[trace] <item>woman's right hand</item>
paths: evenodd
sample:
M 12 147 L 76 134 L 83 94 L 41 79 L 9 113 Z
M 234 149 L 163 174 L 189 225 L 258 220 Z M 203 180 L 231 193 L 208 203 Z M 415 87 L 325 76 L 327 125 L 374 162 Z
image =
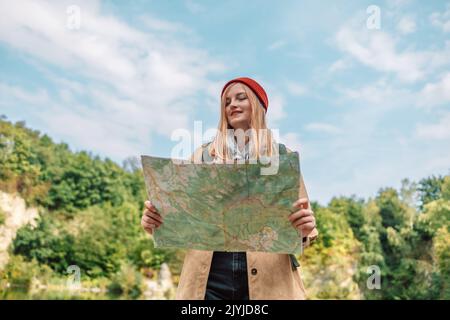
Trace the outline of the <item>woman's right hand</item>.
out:
M 144 209 L 141 221 L 141 224 L 145 231 L 151 235 L 152 235 L 155 228 L 157 228 L 163 223 L 161 215 L 159 214 L 157 210 L 150 201 L 145 201 L 144 204 Z

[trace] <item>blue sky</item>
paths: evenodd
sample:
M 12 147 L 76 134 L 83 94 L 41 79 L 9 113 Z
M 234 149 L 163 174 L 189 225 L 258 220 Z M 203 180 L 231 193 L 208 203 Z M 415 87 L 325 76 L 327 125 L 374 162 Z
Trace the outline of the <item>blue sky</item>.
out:
M 249 76 L 261 82 L 269 96 L 268 118 L 271 128 L 279 129 L 281 142 L 300 152 L 301 168 L 310 198 L 325 204 L 334 196 L 355 194 L 366 198 L 375 196 L 380 187 L 399 187 L 403 177 L 416 181 L 431 174 L 449 174 L 450 164 L 450 1 L 444 1 L 283 1 L 144 1 L 2 1 L 0 6 L 0 113 L 13 121 L 24 120 L 30 127 L 49 134 L 56 142 L 65 141 L 75 150 L 88 150 L 121 163 L 124 158 L 144 154 L 169 157 L 172 149 L 178 142 L 170 139 L 176 129 L 194 130 L 194 121 L 202 121 L 203 131 L 217 126 L 219 111 L 219 93 L 225 81 L 238 76 Z M 372 28 L 366 23 L 373 18 L 373 11 L 366 9 L 373 4 L 380 10 L 380 28 Z

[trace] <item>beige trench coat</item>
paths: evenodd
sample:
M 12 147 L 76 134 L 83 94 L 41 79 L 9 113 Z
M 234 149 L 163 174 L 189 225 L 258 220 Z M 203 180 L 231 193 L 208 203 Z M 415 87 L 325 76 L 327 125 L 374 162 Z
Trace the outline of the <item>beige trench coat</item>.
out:
M 282 254 L 258 252 L 247 252 L 247 263 L 249 295 L 250 300 L 274 300 L 281 299 L 285 300 L 298 299 L 306 299 L 306 291 L 298 267 L 293 270 L 290 258 L 288 254 Z M 181 300 L 203 300 L 205 296 L 206 288 L 213 255 L 213 251 L 195 250 L 188 250 L 185 257 L 178 287 L 176 293 L 176 299 Z M 300 192 L 299 196 L 309 198 L 303 180 L 302 175 L 300 178 Z M 316 228 L 308 236 L 308 240 L 305 246 L 309 245 L 310 241 L 316 240 L 318 233 Z M 201 147 L 194 152 L 193 159 L 196 161 L 201 161 L 202 149 Z

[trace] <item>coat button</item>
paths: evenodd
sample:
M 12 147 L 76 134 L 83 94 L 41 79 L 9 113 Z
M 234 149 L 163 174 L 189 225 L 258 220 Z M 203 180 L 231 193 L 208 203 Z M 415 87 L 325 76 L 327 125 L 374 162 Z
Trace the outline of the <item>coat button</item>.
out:
M 257 273 L 257 269 L 256 268 L 252 268 L 251 273 L 252 275 L 256 275 Z

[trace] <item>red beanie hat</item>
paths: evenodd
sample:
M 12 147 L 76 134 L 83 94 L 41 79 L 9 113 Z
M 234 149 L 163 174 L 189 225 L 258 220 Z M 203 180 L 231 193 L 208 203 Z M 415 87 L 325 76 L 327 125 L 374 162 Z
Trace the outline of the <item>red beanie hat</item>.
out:
M 229 81 L 226 83 L 222 90 L 221 96 L 223 96 L 223 94 L 226 88 L 231 84 L 237 82 L 243 83 L 249 87 L 256 95 L 259 99 L 266 111 L 267 112 L 269 101 L 266 93 L 262 86 L 252 79 L 247 77 L 241 77 Z

